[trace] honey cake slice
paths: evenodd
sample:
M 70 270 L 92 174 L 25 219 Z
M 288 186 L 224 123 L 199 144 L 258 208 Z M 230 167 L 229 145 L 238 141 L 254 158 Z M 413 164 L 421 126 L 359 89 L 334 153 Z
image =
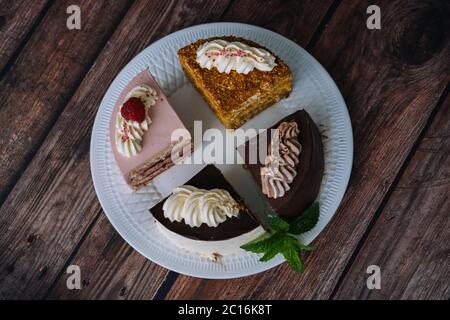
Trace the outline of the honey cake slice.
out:
M 186 75 L 197 89 L 226 128 L 233 129 L 238 128 L 257 114 L 281 99 L 289 96 L 292 89 L 292 73 L 286 63 L 266 48 L 253 41 L 233 36 L 224 36 L 199 40 L 182 48 L 178 52 L 180 63 Z

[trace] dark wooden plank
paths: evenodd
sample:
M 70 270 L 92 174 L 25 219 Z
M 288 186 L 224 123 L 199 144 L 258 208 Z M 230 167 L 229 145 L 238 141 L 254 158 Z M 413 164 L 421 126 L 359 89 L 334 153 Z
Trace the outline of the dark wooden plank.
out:
M 66 10 L 74 1 L 56 1 L 51 7 L 17 59 L 0 83 L 0 125 L 1 129 L 0 142 L 0 203 L 3 201 L 35 152 L 79 83 L 92 64 L 98 53 L 113 31 L 129 4 L 129 0 L 113 1 L 82 1 L 80 5 L 82 21 L 81 30 L 67 30 L 66 21 L 68 16 Z
M 99 213 L 100 207 L 92 185 L 89 166 L 89 153 L 90 135 L 97 108 L 109 84 L 129 60 L 144 48 L 161 36 L 188 25 L 218 19 L 228 3 L 222 1 L 203 3 L 198 2 L 156 1 L 139 1 L 133 4 L 79 87 L 50 132 L 43 144 L 15 186 L 0 210 L 0 265 L 5 267 L 0 268 L 0 298 L 39 298 L 48 295 L 54 297 L 71 296 L 67 291 L 58 294 L 59 283 L 54 284 L 67 264 L 80 263 L 87 270 L 96 270 L 86 274 L 94 291 L 79 293 L 88 296 L 98 296 L 97 290 L 104 290 L 106 296 L 120 296 L 120 288 L 113 288 L 114 283 L 106 283 L 104 278 L 95 279 L 111 267 L 107 264 L 98 265 L 97 259 L 88 259 L 92 255 L 99 258 L 104 247 L 96 247 L 97 234 L 90 235 L 73 262 L 70 258 Z M 153 291 L 166 275 L 167 270 L 155 266 L 149 267 L 148 262 L 139 259 L 142 263 L 141 270 L 152 270 L 142 283 L 142 288 L 149 291 L 141 293 L 143 297 L 151 297 Z M 122 255 L 116 256 L 110 264 L 117 264 L 122 275 L 129 273 L 129 265 L 137 261 L 137 252 L 128 255 L 125 263 Z M 124 242 L 113 233 L 111 243 L 107 239 L 103 242 L 128 253 Z M 102 213 L 93 230 L 97 232 L 106 219 Z M 56 292 L 48 292 L 54 285 Z M 98 252 L 92 253 L 93 248 L 97 248 Z M 138 276 L 132 281 L 141 281 Z M 64 276 L 59 281 L 66 281 Z M 136 289 L 135 296 L 140 292 Z
M 348 189 L 340 208 L 328 226 L 314 242 L 316 250 L 306 258 L 306 270 L 304 274 L 295 274 L 284 264 L 267 272 L 242 279 L 222 281 L 193 279 L 183 276 L 178 277 L 167 297 L 173 299 L 207 298 L 260 299 L 312 299 L 329 298 L 341 274 L 420 133 L 449 80 L 450 72 L 448 57 L 450 53 L 449 40 L 444 30 L 448 30 L 448 3 L 440 1 L 386 1 L 378 2 L 382 13 L 382 30 L 370 30 L 366 29 L 366 8 L 373 3 L 369 1 L 345 1 L 340 5 L 314 46 L 312 52 L 334 77 L 346 100 L 352 120 L 355 140 L 355 155 L 352 175 Z
M 31 32 L 33 27 L 46 7 L 48 0 L 24 0 L 20 1 L 0 0 L 0 71 L 3 70 L 14 54 L 19 48 L 29 32 Z
M 74 259 L 69 262 L 80 267 L 83 287 L 79 290 L 68 290 L 66 283 L 68 275 L 64 274 L 57 282 L 55 288 L 51 290 L 49 299 L 151 299 L 157 291 L 167 274 L 166 270 L 148 260 L 128 245 L 114 229 L 102 211 L 101 216 L 87 238 L 83 243 Z
M 448 97 L 433 121 L 432 125 L 421 142 L 412 159 L 386 205 L 336 294 L 335 299 L 448 299 L 450 295 L 449 275 L 450 271 L 449 257 L 450 227 L 449 215 L 450 211 L 450 97 Z M 379 265 L 381 272 L 381 290 L 369 290 L 366 285 L 368 265 Z
M 233 2 L 223 19 L 225 21 L 239 22 L 256 25 L 275 31 L 287 37 L 303 46 L 307 44 L 317 29 L 326 12 L 333 2 L 333 0 L 325 0 L 321 1 L 307 0 L 302 1 L 294 0 L 275 0 L 260 2 L 253 0 L 241 0 Z

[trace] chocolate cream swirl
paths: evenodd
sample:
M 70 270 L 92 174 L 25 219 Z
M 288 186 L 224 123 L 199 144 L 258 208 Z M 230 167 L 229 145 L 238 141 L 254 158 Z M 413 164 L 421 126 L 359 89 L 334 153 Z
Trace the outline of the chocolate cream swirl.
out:
M 283 122 L 278 126 L 270 144 L 269 153 L 265 161 L 265 166 L 261 168 L 261 172 L 262 192 L 270 198 L 278 198 L 283 196 L 290 190 L 290 186 L 297 174 L 297 166 L 299 163 L 299 157 L 302 148 L 299 139 L 299 129 L 297 123 L 293 121 Z

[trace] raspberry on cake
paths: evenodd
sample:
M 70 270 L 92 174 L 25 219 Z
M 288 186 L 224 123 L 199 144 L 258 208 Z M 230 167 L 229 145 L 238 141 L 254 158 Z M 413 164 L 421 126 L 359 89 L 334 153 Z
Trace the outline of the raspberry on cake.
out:
M 148 184 L 154 178 L 174 165 L 175 161 L 179 161 L 190 154 L 192 150 L 191 138 L 187 130 L 186 135 L 175 141 L 171 141 L 172 133 L 176 130 L 186 128 L 172 107 L 159 86 L 148 70 L 144 70 L 135 77 L 126 87 L 119 97 L 113 110 L 110 127 L 110 136 L 113 153 L 119 168 L 126 181 L 133 189 L 137 189 Z M 175 153 L 177 158 L 173 159 Z
M 132 97 L 126 101 L 122 107 L 120 112 L 122 116 L 125 120 L 135 121 L 140 123 L 144 121 L 145 119 L 146 114 L 146 110 L 144 102 L 139 98 L 135 97 Z
M 292 89 L 292 75 L 288 66 L 279 58 L 274 55 L 267 49 L 253 41 L 231 36 L 224 36 L 199 40 L 185 47 L 181 48 L 178 52 L 180 63 L 186 75 L 197 89 L 226 128 L 235 129 L 241 126 L 248 120 L 282 98 L 289 96 Z
M 145 85 L 140 85 L 130 90 L 130 92 L 126 95 L 125 100 L 119 111 L 117 113 L 115 125 L 115 138 L 117 151 L 123 156 L 128 157 L 132 157 L 138 154 L 142 149 L 142 145 L 144 134 L 148 129 L 151 121 L 149 114 L 149 110 L 151 106 L 155 105 L 158 98 L 157 92 L 149 86 Z

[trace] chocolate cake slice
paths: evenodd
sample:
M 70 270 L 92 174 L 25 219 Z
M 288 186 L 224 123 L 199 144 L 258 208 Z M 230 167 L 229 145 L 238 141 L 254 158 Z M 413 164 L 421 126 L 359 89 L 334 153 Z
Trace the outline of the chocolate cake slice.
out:
M 281 196 L 275 197 L 266 196 L 267 201 L 273 210 L 281 217 L 288 221 L 292 221 L 316 200 L 320 189 L 324 168 L 324 157 L 321 136 L 317 127 L 306 111 L 300 110 L 283 119 L 269 129 L 278 129 L 282 123 L 296 122 L 298 129 L 298 141 L 300 144 L 300 151 L 298 154 L 298 162 L 294 167 L 296 174 L 289 186 L 287 191 Z M 251 164 L 247 156 L 245 159 L 246 166 L 257 183 L 263 191 L 261 170 L 265 165 L 265 161 Z M 245 149 L 247 155 L 251 147 L 257 147 L 259 155 L 260 141 L 266 141 L 267 145 L 267 150 L 270 150 L 270 145 L 272 138 L 269 133 L 267 139 L 263 140 L 258 136 L 246 143 Z
M 240 207 L 239 215 L 235 217 L 226 220 L 215 227 L 210 227 L 204 223 L 198 227 L 192 227 L 183 221 L 179 222 L 176 221 L 172 222 L 164 216 L 163 206 L 167 198 L 166 198 L 153 207 L 150 211 L 158 222 L 167 229 L 177 234 L 190 239 L 205 241 L 217 241 L 231 239 L 247 233 L 259 227 L 259 224 L 245 205 L 243 201 L 231 185 L 225 178 L 218 168 L 213 165 L 208 165 L 185 184 L 203 189 L 223 189 L 229 192 L 232 197 L 239 203 Z

